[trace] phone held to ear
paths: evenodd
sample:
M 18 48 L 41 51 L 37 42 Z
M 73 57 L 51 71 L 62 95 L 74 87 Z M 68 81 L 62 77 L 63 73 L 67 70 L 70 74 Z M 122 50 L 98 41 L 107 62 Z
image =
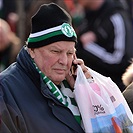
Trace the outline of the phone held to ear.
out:
M 76 78 L 76 73 L 75 73 L 77 68 L 77 64 L 74 64 L 72 61 L 71 72 L 71 73 L 74 78 L 75 80 Z

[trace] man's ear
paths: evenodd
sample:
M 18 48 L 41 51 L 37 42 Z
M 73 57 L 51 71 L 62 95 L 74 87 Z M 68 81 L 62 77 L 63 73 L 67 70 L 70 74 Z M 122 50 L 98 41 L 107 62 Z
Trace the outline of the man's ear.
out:
M 28 51 L 32 59 L 33 58 L 34 60 L 35 55 L 34 48 L 28 48 Z

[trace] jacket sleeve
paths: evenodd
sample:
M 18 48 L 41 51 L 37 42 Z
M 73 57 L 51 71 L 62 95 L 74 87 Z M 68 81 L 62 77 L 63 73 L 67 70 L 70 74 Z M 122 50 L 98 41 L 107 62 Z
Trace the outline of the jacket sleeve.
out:
M 125 53 L 125 36 L 126 32 L 125 30 L 124 21 L 121 15 L 119 14 L 115 14 L 111 16 L 108 19 L 104 20 L 104 22 L 99 25 L 100 26 L 93 31 L 95 32 L 97 39 L 97 41 L 93 43 L 88 45 L 89 46 L 85 48 L 86 50 L 92 53 L 97 57 L 99 58 L 104 62 L 111 65 L 118 64 L 121 62 Z
M 19 122 L 18 124 L 19 120 L 18 113 L 16 112 L 15 111 L 9 104 L 6 103 L 9 102 L 4 99 L 6 96 L 4 96 L 1 85 L 0 87 L 0 133 L 21 133 L 19 127 Z
M 3 94 L 1 89 L 0 92 L 0 133 L 18 133 L 17 128 L 16 130 L 16 126 L 13 120 L 13 118 L 15 115 L 13 111 L 9 105 L 7 105 L 3 98 Z

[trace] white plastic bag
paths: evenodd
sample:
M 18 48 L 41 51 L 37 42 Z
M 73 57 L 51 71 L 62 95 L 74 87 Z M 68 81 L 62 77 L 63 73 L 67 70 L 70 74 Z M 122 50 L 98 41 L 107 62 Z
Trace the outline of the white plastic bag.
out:
M 76 79 L 74 88 L 75 98 L 77 102 L 82 118 L 82 120 L 85 130 L 86 133 L 133 133 L 133 116 L 126 101 L 123 96 L 116 84 L 108 77 L 106 77 L 100 74 L 89 68 L 88 69 L 90 73 L 94 80 L 94 83 L 89 83 L 86 78 L 80 66 L 78 66 L 77 71 L 77 77 Z

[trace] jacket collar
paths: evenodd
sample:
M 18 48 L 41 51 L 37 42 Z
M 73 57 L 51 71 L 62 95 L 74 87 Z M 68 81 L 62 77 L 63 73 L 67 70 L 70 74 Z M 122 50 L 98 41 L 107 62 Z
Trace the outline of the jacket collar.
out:
M 40 75 L 35 68 L 34 63 L 33 65 L 32 60 L 28 52 L 27 51 L 27 46 L 23 46 L 23 47 L 17 57 L 17 66 L 21 69 L 22 69 L 25 74 L 26 72 L 26 76 L 27 74 L 29 78 L 30 77 L 32 81 L 33 81 L 37 88 L 40 88 Z

